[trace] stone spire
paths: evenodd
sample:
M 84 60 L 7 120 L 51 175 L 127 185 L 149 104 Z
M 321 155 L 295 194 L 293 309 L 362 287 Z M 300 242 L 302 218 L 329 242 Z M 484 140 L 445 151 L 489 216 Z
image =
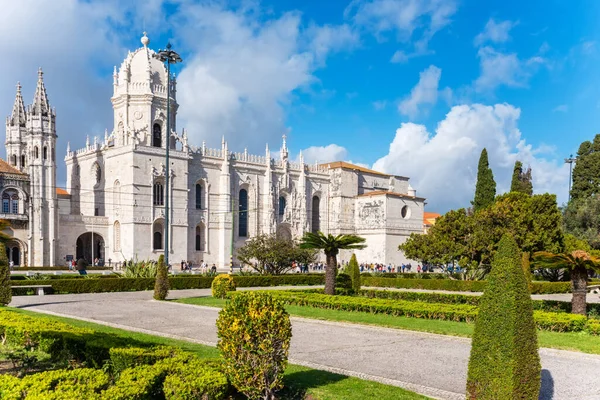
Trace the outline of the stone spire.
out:
M 10 124 L 13 126 L 25 126 L 26 120 L 25 109 L 22 95 L 21 91 L 21 87 L 20 83 L 17 83 L 17 91 L 15 101 L 11 115 L 10 120 Z
M 285 133 L 282 137 L 282 146 L 280 152 L 281 160 L 283 161 L 287 161 L 288 157 L 288 151 L 286 141 L 286 136 Z
M 45 86 L 43 80 L 43 72 L 41 66 L 38 71 L 38 78 L 36 90 L 33 103 L 32 108 L 33 115 L 48 115 L 50 112 L 50 107 L 47 95 Z

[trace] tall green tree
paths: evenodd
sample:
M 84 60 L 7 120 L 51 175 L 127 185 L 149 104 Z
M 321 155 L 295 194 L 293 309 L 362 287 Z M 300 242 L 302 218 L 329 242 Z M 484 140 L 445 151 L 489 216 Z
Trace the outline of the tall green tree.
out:
M 161 254 L 158 259 L 156 275 L 155 279 L 154 298 L 156 300 L 165 300 L 168 294 L 170 284 L 169 283 L 167 267 L 164 261 L 164 254 Z
M 563 210 L 563 227 L 565 232 L 571 234 L 581 240 L 585 240 L 593 249 L 600 250 L 600 195 L 593 195 L 576 200 L 572 199 Z
M 516 241 L 521 251 L 531 253 L 539 251 L 563 252 L 563 233 L 561 227 L 561 214 L 554 195 L 546 194 L 529 196 L 518 192 L 512 192 L 497 197 L 491 206 L 471 215 L 464 209 L 451 211 L 436 220 L 436 224 L 424 235 L 412 234 L 406 242 L 399 247 L 408 258 L 435 263 L 444 264 L 458 260 L 462 267 L 489 269 L 491 262 L 503 235 L 510 234 Z
M 532 179 L 531 168 L 524 170 L 521 162 L 517 160 L 515 163 L 511 184 L 511 192 L 520 192 L 528 195 L 532 195 L 533 193 Z
M 283 238 L 276 235 L 258 235 L 245 242 L 247 243 L 236 251 L 237 257 L 241 262 L 252 267 L 256 271 L 262 274 L 269 274 L 276 275 L 283 274 L 292 269 L 294 262 L 305 264 L 313 262 L 316 256 L 317 252 L 310 249 L 303 249 L 299 247 L 298 243 L 290 239 Z
M 593 195 L 600 194 L 600 133 L 594 137 L 593 141 L 586 141 L 580 144 L 577 154 L 577 161 L 573 169 L 571 195 L 571 199 L 576 202 L 580 200 L 585 199 Z
M 357 295 L 361 288 L 361 282 L 360 269 L 357 260 L 356 255 L 353 253 L 349 262 L 348 267 L 348 273 L 352 280 L 352 289 Z
M 541 365 L 538 351 L 537 332 L 533 316 L 533 308 L 530 294 L 521 264 L 521 253 L 516 242 L 508 235 L 504 235 L 500 241 L 487 282 L 487 286 L 479 303 L 479 309 L 475 325 L 468 368 L 467 391 L 467 399 L 517 399 L 538 400 L 541 381 Z
M 475 212 L 490 206 L 494 201 L 496 193 L 496 183 L 494 179 L 492 170 L 489 166 L 487 149 L 485 147 L 481 153 L 478 166 L 477 180 L 474 199 L 472 203 Z
M 340 250 L 352 250 L 363 249 L 366 247 L 364 238 L 356 235 L 340 235 L 334 236 L 330 234 L 326 235 L 319 231 L 316 233 L 306 232 L 300 243 L 300 248 L 307 249 L 314 249 L 323 250 L 326 256 L 327 264 L 325 282 L 325 294 L 335 295 L 335 287 L 337 271 L 337 256 Z

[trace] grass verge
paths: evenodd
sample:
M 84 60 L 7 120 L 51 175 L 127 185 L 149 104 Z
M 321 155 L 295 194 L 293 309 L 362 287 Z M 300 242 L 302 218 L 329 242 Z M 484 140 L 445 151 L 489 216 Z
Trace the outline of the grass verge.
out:
M 371 325 L 448 335 L 466 337 L 471 337 L 474 328 L 474 324 L 441 320 L 425 319 L 360 312 L 355 312 L 315 308 L 311 307 L 285 305 L 286 309 L 290 315 L 315 319 Z M 600 336 L 594 336 L 584 332 L 567 332 L 563 333 L 546 331 L 538 331 L 539 345 L 542 347 L 575 351 L 592 354 L 600 354 Z M 186 304 L 220 307 L 224 306 L 226 300 L 209 297 L 197 297 L 175 300 L 178 302 Z
M 323 371 L 290 364 L 286 369 L 284 379 L 285 388 L 280 394 L 281 399 L 299 400 L 307 398 L 322 400 L 334 400 L 338 399 L 363 400 L 367 393 L 369 398 L 376 398 L 380 400 L 406 400 L 429 399 L 426 397 L 397 387 Z M 200 357 L 215 357 L 219 355 L 217 348 L 200 344 L 114 328 L 81 320 L 55 316 L 50 316 L 26 310 L 9 307 L 13 311 L 33 317 L 59 321 L 77 327 L 86 328 L 123 338 L 130 339 L 150 345 L 159 345 L 176 346 L 186 351 L 194 353 Z

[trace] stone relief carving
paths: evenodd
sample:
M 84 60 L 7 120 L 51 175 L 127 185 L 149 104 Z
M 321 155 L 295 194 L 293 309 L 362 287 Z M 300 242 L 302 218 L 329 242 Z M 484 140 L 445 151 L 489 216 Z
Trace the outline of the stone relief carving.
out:
M 361 203 L 358 204 L 359 210 L 358 214 L 359 218 L 360 224 L 365 227 L 377 227 L 383 225 L 385 222 L 385 217 L 383 207 L 383 200 L 376 200 L 371 202 Z

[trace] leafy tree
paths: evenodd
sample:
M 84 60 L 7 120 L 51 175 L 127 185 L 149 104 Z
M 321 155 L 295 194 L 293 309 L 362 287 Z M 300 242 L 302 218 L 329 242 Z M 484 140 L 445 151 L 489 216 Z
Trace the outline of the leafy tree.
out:
M 12 293 L 10 277 L 11 273 L 10 271 L 8 257 L 7 259 L 5 244 L 10 238 L 10 236 L 2 232 L 3 231 L 10 226 L 9 222 L 5 220 L 0 220 L 0 305 L 8 305 L 12 299 Z
M 364 238 L 356 235 L 341 235 L 334 236 L 330 234 L 326 235 L 320 231 L 316 233 L 306 232 L 299 246 L 304 249 L 316 249 L 323 250 L 326 256 L 327 262 L 325 284 L 325 293 L 331 295 L 335 295 L 335 287 L 337 271 L 337 256 L 340 250 L 349 250 L 362 249 L 366 247 Z
M 574 250 L 569 253 L 563 253 L 559 254 L 548 252 L 536 252 L 534 255 L 534 261 L 537 267 L 542 268 L 569 269 L 571 273 L 572 299 L 572 313 L 586 315 L 587 309 L 586 299 L 587 295 L 587 287 L 588 271 L 600 271 L 600 258 L 592 256 L 584 250 Z
M 467 399 L 523 399 L 538 400 L 541 380 L 541 366 L 538 351 L 537 333 L 533 315 L 532 302 L 521 264 L 521 253 L 515 241 L 508 235 L 504 235 L 500 241 L 485 291 L 479 303 L 479 308 L 474 331 L 468 369 L 467 390 Z
M 155 281 L 154 296 L 153 296 L 155 300 L 165 300 L 168 294 L 169 288 L 169 283 L 167 267 L 164 261 L 164 256 L 162 253 L 159 257 L 158 262 L 156 269 L 156 276 Z
M 548 194 L 530 196 L 517 192 L 511 192 L 497 197 L 491 206 L 471 215 L 464 209 L 451 211 L 436 220 L 436 224 L 424 235 L 412 234 L 406 242 L 399 247 L 409 259 L 445 264 L 458 260 L 463 268 L 488 270 L 500 240 L 507 233 L 513 237 L 522 251 L 531 253 L 544 250 L 558 252 L 563 251 L 563 234 L 561 228 L 561 213 L 557 206 L 555 196 Z
M 571 199 L 576 202 L 600 193 L 600 133 L 594 137 L 593 142 L 587 141 L 581 143 L 577 153 L 577 161 L 574 168 L 572 177 L 573 181 L 571 191 Z
M 600 195 L 594 195 L 577 200 L 572 199 L 567 205 L 563 211 L 563 225 L 564 231 L 573 235 L 577 238 L 585 241 L 594 249 L 600 249 Z
M 514 167 L 511 185 L 511 192 L 520 192 L 528 195 L 532 195 L 533 193 L 532 181 L 531 168 L 526 169 L 528 170 L 523 170 L 523 166 L 521 162 L 517 160 Z
M 472 203 L 474 211 L 478 211 L 491 205 L 494 201 L 496 193 L 496 184 L 494 180 L 493 173 L 489 166 L 487 149 L 485 147 L 481 153 L 478 166 L 477 180 L 474 199 Z
M 359 292 L 361 288 L 361 282 L 360 269 L 357 260 L 356 255 L 353 253 L 349 262 L 348 267 L 348 273 L 351 277 L 352 281 L 352 288 L 355 293 Z
M 313 262 L 316 256 L 316 251 L 300 248 L 295 241 L 279 237 L 275 235 L 259 235 L 249 239 L 244 246 L 237 250 L 237 258 L 243 263 L 248 265 L 261 274 L 270 274 L 277 275 L 286 273 L 292 268 L 294 262 L 305 264 Z

